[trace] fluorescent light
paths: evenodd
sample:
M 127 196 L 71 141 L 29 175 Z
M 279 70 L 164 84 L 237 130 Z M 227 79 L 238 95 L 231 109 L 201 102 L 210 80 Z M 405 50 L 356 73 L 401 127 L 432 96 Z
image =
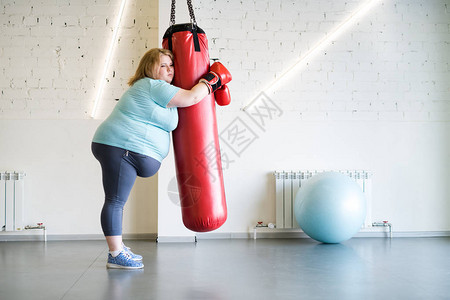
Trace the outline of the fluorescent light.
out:
M 279 76 L 264 89 L 261 91 L 267 93 L 275 91 L 280 84 L 292 76 L 303 66 L 315 55 L 319 53 L 323 48 L 329 44 L 334 40 L 342 33 L 352 24 L 354 20 L 360 18 L 372 8 L 379 0 L 369 0 L 355 11 L 335 28 L 331 32 L 326 35 L 320 40 L 291 66 L 288 68 Z M 251 102 L 242 108 L 242 110 L 246 110 L 249 106 L 257 97 L 256 95 Z M 257 95 L 261 95 L 260 91 Z
M 112 37 L 110 43 L 108 52 L 105 61 L 105 63 L 102 75 L 100 79 L 100 85 L 99 85 L 91 114 L 91 118 L 95 118 L 99 103 L 102 96 L 107 74 L 112 56 L 118 33 L 121 20 L 125 6 L 126 0 L 122 0 L 114 29 Z

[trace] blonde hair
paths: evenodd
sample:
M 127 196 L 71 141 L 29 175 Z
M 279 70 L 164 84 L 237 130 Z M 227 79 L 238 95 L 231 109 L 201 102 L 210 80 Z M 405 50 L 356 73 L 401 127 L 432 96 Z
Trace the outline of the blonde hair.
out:
M 171 51 L 167 49 L 157 48 L 153 48 L 145 53 L 141 59 L 138 66 L 134 76 L 131 77 L 128 82 L 128 85 L 131 86 L 137 81 L 143 78 L 147 77 L 155 79 L 158 67 L 160 63 L 160 59 L 161 55 L 166 55 L 170 57 L 173 62 L 174 57 Z

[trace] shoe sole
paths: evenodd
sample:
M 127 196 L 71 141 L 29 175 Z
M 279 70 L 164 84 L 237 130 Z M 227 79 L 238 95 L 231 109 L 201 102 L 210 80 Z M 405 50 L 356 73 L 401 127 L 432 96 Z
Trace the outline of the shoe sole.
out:
M 107 263 L 106 267 L 110 269 L 139 269 L 144 268 L 144 265 L 136 267 L 126 266 L 119 265 L 110 263 Z

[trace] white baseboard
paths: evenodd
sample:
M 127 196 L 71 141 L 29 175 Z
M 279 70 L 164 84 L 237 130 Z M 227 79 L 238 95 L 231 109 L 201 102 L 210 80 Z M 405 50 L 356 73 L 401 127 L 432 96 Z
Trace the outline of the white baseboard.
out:
M 194 236 L 159 236 L 155 233 L 141 234 L 123 234 L 124 240 L 151 240 L 163 243 L 195 242 L 199 240 L 240 239 L 255 239 L 255 230 L 247 232 L 219 233 L 214 232 L 208 233 L 198 233 Z M 276 229 L 258 228 L 256 231 L 256 239 L 266 238 L 276 238 L 280 239 L 293 238 L 309 238 L 301 229 Z M 393 238 L 413 238 L 436 237 L 450 237 L 450 231 L 395 231 L 391 234 Z M 104 240 L 103 234 L 70 234 L 68 235 L 47 235 L 47 241 L 61 241 Z M 44 236 L 41 234 L 6 234 L 0 232 L 0 242 L 25 241 L 44 241 Z M 385 238 L 389 237 L 389 230 L 361 230 L 353 238 Z
M 256 231 L 252 230 L 248 232 L 234 233 L 197 233 L 197 240 L 216 239 L 254 239 L 256 233 L 256 239 L 265 238 L 309 238 L 309 236 L 300 229 L 279 229 L 257 228 Z M 392 231 L 392 238 L 404 238 L 408 237 L 412 238 L 427 237 L 450 237 L 450 231 Z M 388 230 L 383 228 L 379 229 L 377 228 L 368 230 L 365 229 L 355 234 L 354 238 L 389 238 L 390 234 Z
M 158 236 L 157 238 L 157 242 L 160 243 L 177 243 L 192 242 L 192 243 L 197 241 L 196 236 Z
M 64 241 L 103 240 L 105 239 L 103 234 L 67 234 L 65 235 L 47 235 L 47 241 Z M 8 242 L 17 241 L 44 241 L 45 237 L 42 233 L 37 235 L 37 232 L 29 233 L 31 232 L 22 232 L 19 234 L 7 233 L 0 233 L 0 241 L 10 241 Z M 147 233 L 145 234 L 123 234 L 123 240 L 156 240 L 158 234 L 154 233 Z

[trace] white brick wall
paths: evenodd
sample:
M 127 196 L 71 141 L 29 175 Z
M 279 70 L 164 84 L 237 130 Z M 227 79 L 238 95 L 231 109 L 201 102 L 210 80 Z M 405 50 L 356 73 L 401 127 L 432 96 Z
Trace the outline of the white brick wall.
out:
M 29 0 L 1 1 L 1 8 L 0 71 L 1 78 L 0 119 L 84 119 L 90 116 L 106 55 L 121 0 L 94 0 L 60 1 L 44 0 L 40 1 Z M 109 82 L 105 86 L 98 117 L 105 117 L 115 103 L 114 99 L 119 98 L 125 89 L 127 80 L 135 72 L 136 62 L 147 49 L 157 46 L 158 18 L 158 0 L 128 0 L 119 34 L 119 39 L 108 75 Z
M 293 113 L 317 113 L 320 119 L 360 119 L 367 115 L 368 120 L 419 121 L 450 120 L 449 102 L 450 62 L 450 2 L 446 0 L 423 1 L 383 1 L 318 54 L 295 76 L 283 86 L 283 98 L 275 99 L 285 111 L 295 106 Z M 1 80 L 0 117 L 9 119 L 24 118 L 36 119 L 47 118 L 88 118 L 95 98 L 106 53 L 120 1 L 82 1 L 23 0 L 1 2 L 1 29 L 0 52 Z M 326 0 L 310 1 L 228 0 L 224 2 L 197 0 L 194 4 L 198 23 L 208 34 L 211 57 L 218 57 L 233 71 L 234 81 L 230 84 L 233 94 L 233 103 L 228 112 L 236 113 L 273 80 L 365 1 L 336 1 Z M 129 0 L 122 23 L 119 40 L 111 66 L 101 103 L 99 117 L 105 117 L 127 86 L 126 81 L 134 71 L 139 58 L 146 49 L 158 46 L 158 2 L 153 0 Z M 322 105 L 313 105 L 314 101 L 320 101 Z
M 287 112 L 306 120 L 434 121 L 450 121 L 450 115 L 450 1 L 446 0 L 423 1 L 382 1 L 310 61 L 308 65 L 283 86 L 284 91 L 269 95 Z M 248 103 L 277 76 L 337 25 L 366 1 L 251 1 L 229 0 L 225 4 L 203 0 L 195 2 L 198 25 L 205 30 L 209 38 L 211 56 L 218 57 L 232 69 L 234 80 L 230 85 L 233 95 L 233 108 L 237 111 Z M 217 9 L 203 9 L 213 4 Z

